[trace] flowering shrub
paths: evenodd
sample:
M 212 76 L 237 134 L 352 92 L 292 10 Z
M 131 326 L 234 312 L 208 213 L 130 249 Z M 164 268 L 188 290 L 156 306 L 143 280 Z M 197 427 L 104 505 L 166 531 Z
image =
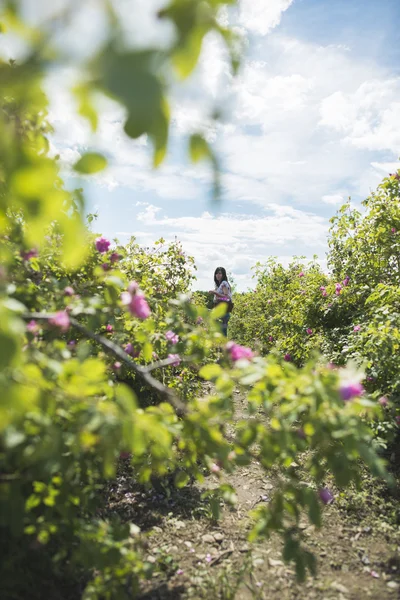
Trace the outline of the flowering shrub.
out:
M 285 542 L 284 559 L 295 561 L 299 577 L 315 566 L 312 556 L 303 550 L 300 517 L 304 511 L 312 523 L 320 525 L 320 504 L 330 502 L 323 481 L 332 473 L 338 487 L 359 479 L 359 462 L 363 460 L 376 475 L 385 476 L 384 466 L 371 445 L 372 433 L 359 414 L 377 417 L 384 408 L 361 391 L 359 376 L 349 371 L 345 389 L 341 374 L 311 357 L 314 352 L 334 339 L 321 333 L 337 326 L 337 315 L 347 315 L 339 323 L 341 334 L 357 322 L 363 327 L 355 343 L 364 336 L 364 320 L 354 310 L 360 306 L 347 263 L 343 274 L 335 257 L 335 283 L 326 277 L 315 262 L 301 267 L 296 260 L 287 270 L 272 262 L 258 268 L 259 283 L 255 294 L 240 296 L 231 327 L 236 342 L 226 345 L 218 324 L 226 309 L 223 305 L 208 311 L 200 294 L 192 302 L 187 295 L 193 277 L 193 262 L 178 245 L 159 240 L 152 248 L 141 248 L 133 238 L 124 247 L 93 233 L 83 224 L 81 191 L 67 192 L 61 179 L 57 160 L 48 154 L 46 101 L 41 87 L 48 68 L 56 68 L 65 59 L 51 43 L 52 24 L 44 31 L 26 28 L 16 3 L 8 3 L 1 20 L 18 34 L 28 32 L 26 57 L 19 63 L 0 63 L 2 109 L 0 113 L 0 214 L 2 267 L 0 273 L 0 570 L 0 580 L 13 597 L 28 597 L 30 579 L 14 576 L 35 569 L 36 561 L 46 566 L 46 575 L 63 570 L 85 583 L 85 599 L 133 597 L 138 591 L 140 579 L 149 576 L 154 567 L 146 558 L 138 529 L 100 515 L 103 483 L 115 475 L 119 458 L 129 457 L 139 481 L 150 485 L 153 476 L 173 475 L 177 488 L 202 477 L 204 467 L 220 474 L 256 459 L 265 470 L 277 465 L 282 475 L 269 505 L 261 505 L 254 514 L 253 538 L 278 530 Z M 76 67 L 79 83 L 74 90 L 81 113 L 96 130 L 98 115 L 91 99 L 99 94 L 110 96 L 126 110 L 125 133 L 134 139 L 147 134 L 153 146 L 154 165 L 160 164 L 166 153 L 170 120 L 167 98 L 173 68 L 184 79 L 196 66 L 203 38 L 210 30 L 221 34 L 230 51 L 234 70 L 237 66 L 237 35 L 221 26 L 217 11 L 231 0 L 205 2 L 172 0 L 157 16 L 170 21 L 177 33 L 170 46 L 142 52 L 123 47 L 117 16 L 108 2 L 104 6 L 104 45 Z M 233 389 L 238 384 L 247 392 L 249 419 L 241 421 L 233 441 L 224 435 L 224 426 L 234 423 Z M 207 157 L 215 170 L 215 188 L 218 192 L 217 163 L 205 139 L 197 132 L 189 139 L 189 153 L 194 162 Z M 92 151 L 82 156 L 73 168 L 85 177 L 106 167 L 107 160 Z M 311 480 L 306 487 L 291 470 L 291 463 L 306 452 L 306 464 Z M 214 382 L 215 392 L 206 398 L 198 398 L 200 378 Z M 345 255 L 348 246 L 337 237 L 335 253 Z M 396 236 L 400 223 L 392 218 L 390 236 Z M 74 3 L 64 17 L 74 23 Z M 220 492 L 233 502 L 234 494 L 225 487 Z M 399 183 L 395 176 L 388 184 L 392 192 Z

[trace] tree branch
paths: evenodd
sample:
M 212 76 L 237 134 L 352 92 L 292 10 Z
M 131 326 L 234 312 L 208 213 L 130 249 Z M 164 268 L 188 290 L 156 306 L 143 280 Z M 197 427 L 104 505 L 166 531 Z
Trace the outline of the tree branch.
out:
M 166 359 L 155 364 L 158 366 L 144 367 L 135 363 L 127 353 L 118 345 L 102 336 L 91 331 L 74 318 L 70 316 L 70 322 L 73 327 L 82 333 L 85 337 L 93 340 L 103 347 L 108 353 L 113 355 L 126 364 L 135 372 L 137 376 L 141 379 L 161 396 L 166 401 L 173 406 L 178 416 L 183 417 L 187 415 L 188 411 L 186 406 L 175 394 L 172 390 L 153 377 L 149 372 L 155 368 L 159 368 L 172 365 L 177 359 Z M 55 316 L 54 314 L 42 313 L 25 313 L 21 316 L 26 320 L 34 319 L 44 321 L 48 321 Z

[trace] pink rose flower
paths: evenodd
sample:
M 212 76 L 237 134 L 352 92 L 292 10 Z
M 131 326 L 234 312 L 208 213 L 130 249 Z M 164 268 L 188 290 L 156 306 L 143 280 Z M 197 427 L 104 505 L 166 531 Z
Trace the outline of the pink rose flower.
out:
M 113 326 L 111 324 L 107 324 L 106 329 L 106 330 L 108 333 L 112 333 L 114 330 Z
M 253 358 L 254 354 L 251 349 L 237 344 L 231 341 L 226 344 L 226 349 L 229 353 L 232 360 L 235 362 L 242 359 L 250 360 Z
M 135 349 L 132 343 L 127 343 L 124 349 L 126 353 L 134 358 L 136 358 L 139 356 L 140 352 L 140 350 Z
M 143 294 L 136 293 L 132 298 L 128 306 L 130 313 L 144 321 L 146 319 L 150 316 L 151 312 L 150 308 Z
M 97 251 L 101 253 L 106 253 L 110 247 L 111 243 L 110 241 L 102 237 L 96 239 L 95 244 Z
M 342 283 L 343 287 L 345 287 L 349 284 L 350 278 L 347 276 L 346 276 Z
M 392 226 L 391 231 L 393 234 L 396 233 L 396 229 L 397 228 L 393 227 Z
M 301 278 L 302 277 L 304 277 L 304 273 L 305 272 L 301 271 L 298 276 Z
M 122 366 L 121 362 L 117 361 L 113 364 L 113 370 L 118 371 Z
M 313 330 L 311 328 L 307 328 L 306 332 L 307 332 L 308 335 L 312 335 L 313 334 Z
M 274 340 L 273 336 L 269 336 L 268 340 L 270 341 L 268 342 L 273 342 Z
M 177 354 L 169 354 L 168 357 L 168 359 L 174 360 L 173 361 L 171 364 L 171 365 L 176 367 L 180 365 L 181 361 L 181 359 L 179 355 Z
M 339 391 L 341 396 L 344 401 L 348 401 L 354 398 L 362 395 L 364 391 L 362 384 L 358 382 L 351 382 L 347 383 L 343 383 L 340 387 Z
M 177 344 L 179 340 L 179 336 L 172 331 L 170 329 L 165 335 L 166 340 L 172 343 L 173 344 Z
M 110 270 L 111 268 L 111 267 L 108 263 L 104 263 L 100 266 L 102 266 L 103 271 L 105 271 L 105 272 Z
M 356 325 L 355 327 L 354 325 L 353 331 L 356 332 L 360 331 L 361 330 L 361 326 L 360 325 Z
M 38 257 L 38 253 L 37 249 L 32 249 L 28 251 L 22 251 L 21 253 L 21 257 L 22 257 L 24 261 L 28 261 L 32 259 L 33 258 Z
M 200 315 L 198 318 L 197 316 L 196 323 L 198 325 L 199 325 L 203 323 L 203 319 Z
M 117 253 L 118 252 L 114 252 L 110 255 L 110 259 L 111 263 L 115 263 L 121 260 L 122 256 Z
M 292 359 L 291 354 L 287 353 L 284 356 L 284 360 L 288 362 L 291 362 Z
M 340 295 L 342 289 L 342 285 L 339 283 L 338 282 L 335 286 L 336 290 L 335 288 L 335 293 L 336 295 Z
M 73 296 L 75 293 L 74 289 L 70 286 L 68 286 L 64 288 L 64 295 L 67 296 Z
M 384 407 L 384 408 L 388 406 L 389 402 L 387 398 L 384 396 L 383 396 L 379 398 L 378 402 L 380 405 L 380 406 Z
M 59 329 L 63 332 L 65 332 L 69 329 L 70 325 L 70 320 L 69 316 L 66 311 L 58 311 L 54 316 L 49 319 L 49 323 L 53 326 Z
M 319 490 L 318 494 L 322 502 L 326 505 L 330 504 L 332 503 L 334 499 L 333 495 L 328 488 L 323 488 Z
M 76 346 L 76 340 L 70 340 L 67 344 L 68 346 L 72 348 Z

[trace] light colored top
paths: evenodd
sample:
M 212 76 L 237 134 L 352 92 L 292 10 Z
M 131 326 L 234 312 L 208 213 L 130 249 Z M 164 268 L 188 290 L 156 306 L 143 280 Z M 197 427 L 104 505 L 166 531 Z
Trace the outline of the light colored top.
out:
M 232 294 L 230 284 L 225 280 L 220 283 L 220 284 L 216 289 L 217 293 L 222 295 L 228 300 L 232 300 Z M 215 304 L 216 303 L 224 299 L 215 295 L 213 300 Z

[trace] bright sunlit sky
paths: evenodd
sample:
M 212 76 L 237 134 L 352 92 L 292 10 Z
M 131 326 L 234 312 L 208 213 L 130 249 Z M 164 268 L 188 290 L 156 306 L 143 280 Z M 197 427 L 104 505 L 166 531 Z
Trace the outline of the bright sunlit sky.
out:
M 329 220 L 349 195 L 356 206 L 387 173 L 397 169 L 400 152 L 400 0 L 242 0 L 238 12 L 220 17 L 241 29 L 247 37 L 247 51 L 239 77 L 231 77 L 226 53 L 217 37 L 207 37 L 199 66 L 193 76 L 174 94 L 174 119 L 167 162 L 155 173 L 151 168 L 151 146 L 145 138 L 134 143 L 121 132 L 122 115 L 118 106 L 107 104 L 98 134 L 92 139 L 86 124 L 74 115 L 74 105 L 64 87 L 73 77 L 69 71 L 50 77 L 47 88 L 51 101 L 50 118 L 56 130 L 51 143 L 67 168 L 87 149 L 97 148 L 108 156 L 110 167 L 103 173 L 82 182 L 68 177 L 68 184 L 83 185 L 89 210 L 99 212 L 95 230 L 125 243 L 132 234 L 145 245 L 161 237 L 181 240 L 184 250 L 196 258 L 198 280 L 195 287 L 210 289 L 214 269 L 221 265 L 232 272 L 240 290 L 252 286 L 252 265 L 274 255 L 286 263 L 292 255 L 319 256 L 324 265 Z M 207 165 L 195 169 L 184 156 L 187 134 L 203 125 L 210 108 L 222 105 L 226 117 L 217 127 L 207 126 L 207 137 L 214 142 L 222 164 L 223 199 L 217 207 L 211 199 L 211 176 Z M 169 40 L 172 30 L 152 17 L 165 2 L 161 0 L 118 0 L 130 37 L 143 47 L 156 39 Z M 76 21 L 79 35 L 66 41 L 75 52 L 84 51 L 101 37 L 101 20 L 94 1 L 85 3 Z M 30 0 L 36 11 L 48 2 Z M 63 1 L 53 0 L 52 8 Z M 11 43 L 6 52 L 14 50 Z

